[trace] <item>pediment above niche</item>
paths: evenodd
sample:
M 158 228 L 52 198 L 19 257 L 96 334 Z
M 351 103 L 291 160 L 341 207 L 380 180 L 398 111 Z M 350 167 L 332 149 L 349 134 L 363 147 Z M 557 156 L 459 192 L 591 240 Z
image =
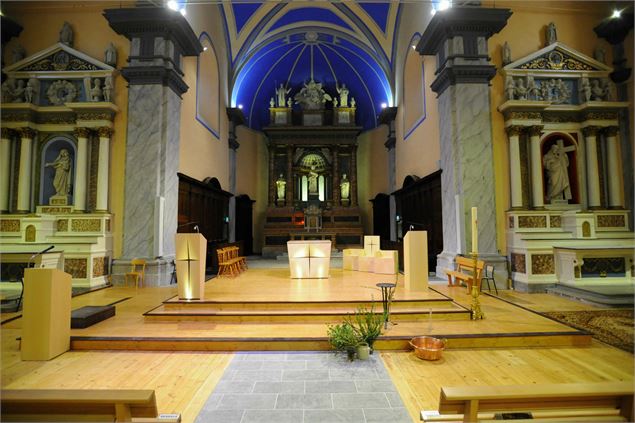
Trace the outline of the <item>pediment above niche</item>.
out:
M 42 72 L 49 72 L 53 73 L 64 72 L 84 72 L 89 71 L 100 73 L 111 73 L 116 69 L 79 51 L 62 43 L 57 43 L 49 47 L 19 61 L 5 68 L 4 72 L 11 76 L 17 77 L 21 77 L 23 73 Z
M 528 72 L 544 71 L 549 72 L 561 72 L 563 71 L 576 73 L 578 72 L 587 73 L 591 72 L 596 73 L 607 74 L 611 72 L 612 68 L 565 45 L 565 44 L 558 42 L 552 44 L 529 55 L 515 61 L 507 65 L 503 68 L 503 72 L 509 74 L 520 74 Z

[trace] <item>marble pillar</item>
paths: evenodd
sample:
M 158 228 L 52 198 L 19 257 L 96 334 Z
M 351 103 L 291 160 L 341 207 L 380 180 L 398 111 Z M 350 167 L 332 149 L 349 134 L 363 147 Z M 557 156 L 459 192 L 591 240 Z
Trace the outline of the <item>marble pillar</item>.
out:
M 587 189 L 588 205 L 588 209 L 597 209 L 601 208 L 600 180 L 597 147 L 597 137 L 599 130 L 599 128 L 595 126 L 588 126 L 582 129 L 585 139 L 586 161 Z
M 11 130 L 7 128 L 1 128 L 0 151 L 0 212 L 9 212 L 9 205 L 10 175 L 11 137 L 12 135 Z
M 31 184 L 32 166 L 32 144 L 37 132 L 31 128 L 26 127 L 18 130 L 21 142 L 20 145 L 20 157 L 18 178 L 17 207 L 17 213 L 28 213 L 30 210 Z
M 109 184 L 110 142 L 113 131 L 111 127 L 102 127 L 98 129 L 99 143 L 99 157 L 97 173 L 96 202 L 96 212 L 108 212 L 108 206 Z
M 544 184 L 541 149 L 541 141 L 540 139 L 543 127 L 541 126 L 533 126 L 529 128 L 530 142 L 530 165 L 532 193 L 532 207 L 535 209 L 544 209 Z
M 82 212 L 86 211 L 87 200 L 88 158 L 88 139 L 90 132 L 88 128 L 75 128 L 75 135 L 77 139 L 77 152 L 76 156 L 73 199 L 74 199 L 74 208 L 76 212 Z
M 520 147 L 520 136 L 523 130 L 522 126 L 511 126 L 506 128 L 509 142 L 509 169 L 510 173 L 511 209 L 521 209 L 523 205 L 522 190 L 521 162 Z
M 619 158 L 619 146 L 617 138 L 617 134 L 619 133 L 619 127 L 608 127 L 606 131 L 607 163 L 608 195 L 609 200 L 608 202 L 609 208 L 615 208 L 620 209 L 624 207 L 623 193 L 620 182 L 621 174 L 620 175 L 621 164 Z

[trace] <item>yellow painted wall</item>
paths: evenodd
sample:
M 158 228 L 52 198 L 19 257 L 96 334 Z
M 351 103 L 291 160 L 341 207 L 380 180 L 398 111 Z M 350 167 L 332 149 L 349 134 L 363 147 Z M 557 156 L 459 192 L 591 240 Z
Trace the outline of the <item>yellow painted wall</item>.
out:
M 601 45 L 607 52 L 607 63 L 611 63 L 611 47 L 606 41 L 598 39 L 592 28 L 608 15 L 613 5 L 608 3 L 562 2 L 535 1 L 529 2 L 497 1 L 495 6 L 499 8 L 510 8 L 513 13 L 504 29 L 490 38 L 488 46 L 493 65 L 500 69 L 502 60 L 501 55 L 502 46 L 506 40 L 511 48 L 512 62 L 545 47 L 545 27 L 550 21 L 556 24 L 558 41 L 563 43 L 580 52 L 591 57 L 596 46 Z M 504 79 L 498 72 L 492 81 L 491 97 L 493 148 L 495 179 L 497 238 L 498 249 L 504 253 L 506 249 L 505 232 L 505 211 L 510 207 L 508 146 L 507 139 L 504 129 L 503 115 L 497 111 L 497 107 L 504 102 Z M 629 62 L 632 67 L 632 30 L 630 36 Z M 482 4 L 489 7 L 493 4 Z
M 103 9 L 120 7 L 121 2 L 2 2 L 2 12 L 22 25 L 23 29 L 18 39 L 10 40 L 4 51 L 6 63 L 10 65 L 12 48 L 18 41 L 26 50 L 27 56 L 49 47 L 59 41 L 59 33 L 64 21 L 68 21 L 74 31 L 74 48 L 103 62 L 105 49 L 111 41 L 115 45 L 118 55 L 117 69 L 125 66 L 129 51 L 129 41 L 124 37 L 116 34 L 109 26 L 107 21 L 102 15 Z M 122 250 L 122 236 L 124 201 L 125 157 L 127 120 L 127 83 L 120 75 L 115 80 L 115 91 L 114 102 L 119 109 L 114 121 L 114 133 L 111 142 L 110 171 L 110 187 L 109 206 L 115 222 L 111 227 L 113 238 L 114 258 L 119 258 Z
M 364 228 L 364 232 L 368 234 L 372 233 L 372 224 L 373 218 L 371 201 L 379 193 L 388 193 L 388 155 L 387 150 L 384 145 L 388 135 L 388 125 L 382 125 L 372 130 L 366 131 L 358 136 L 357 168 L 358 194 L 358 203 L 362 217 L 362 221 Z
M 268 198 L 268 152 L 264 134 L 253 130 L 240 124 L 236 132 L 240 146 L 237 151 L 236 195 L 247 194 L 254 201 L 253 208 L 253 247 L 254 253 L 260 253 L 264 244 L 263 231 Z

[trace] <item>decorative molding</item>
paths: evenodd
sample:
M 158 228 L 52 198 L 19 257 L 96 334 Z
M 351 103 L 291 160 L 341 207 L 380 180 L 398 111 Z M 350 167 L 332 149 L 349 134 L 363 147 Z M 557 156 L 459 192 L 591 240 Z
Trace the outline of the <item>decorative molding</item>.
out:
M 41 209 L 41 213 L 48 214 L 54 214 L 58 213 L 63 214 L 70 213 L 72 212 L 72 208 L 71 206 L 63 207 L 56 207 L 42 206 Z
M 58 219 L 57 222 L 57 231 L 60 232 L 67 232 L 68 230 L 68 219 Z
M 70 71 L 98 71 L 102 69 L 63 50 L 60 50 L 52 55 L 39 60 L 24 67 L 19 69 L 21 71 L 53 72 Z
M 90 134 L 90 130 L 89 128 L 81 127 L 76 127 L 74 130 L 74 135 L 78 138 L 88 138 Z
M 518 216 L 518 228 L 546 228 L 547 226 L 546 215 L 540 215 L 538 216 Z
M 614 112 L 591 112 L 584 114 L 583 120 L 616 120 L 619 118 L 618 113 Z
M 521 273 L 526 273 L 526 258 L 525 254 L 521 253 L 513 253 L 512 251 L 511 256 L 511 262 L 512 272 Z
M 162 66 L 131 66 L 122 69 L 122 76 L 128 81 L 129 85 L 160 85 L 167 86 L 173 90 L 180 97 L 190 88 L 183 80 L 180 74 L 175 70 L 170 68 L 166 68 Z
M 459 84 L 488 84 L 491 79 L 496 75 L 496 67 L 492 65 L 455 65 L 451 67 L 444 67 L 437 75 L 437 76 L 430 86 L 431 89 L 440 96 L 449 86 Z
M 35 242 L 36 238 L 36 229 L 34 225 L 28 225 L 25 230 L 25 242 Z
M 110 138 L 114 132 L 114 131 L 112 128 L 108 127 L 99 127 L 97 130 L 98 136 L 101 138 Z
M 74 279 L 76 278 L 85 279 L 87 276 L 87 259 L 83 258 L 65 258 L 64 263 L 64 271 L 70 274 Z
M 626 226 L 626 221 L 624 215 L 597 215 L 597 227 L 616 227 L 622 228 Z
M 107 257 L 94 257 L 92 260 L 92 276 L 94 277 L 98 277 L 106 275 L 106 263 Z
M 18 219 L 1 219 L 0 222 L 0 232 L 20 232 L 20 220 Z
M 544 128 L 543 126 L 539 125 L 534 125 L 530 127 L 529 126 L 529 131 L 530 136 L 534 137 L 535 136 L 539 136 L 541 135 Z
M 562 51 L 553 50 L 539 57 L 533 59 L 516 68 L 518 69 L 535 70 L 563 70 L 586 71 L 592 71 L 597 70 L 588 64 L 581 61 Z
M 601 128 L 597 126 L 588 126 L 583 128 L 582 129 L 582 130 L 584 137 L 596 137 Z
M 2 127 L 1 130 L 1 138 L 4 139 L 11 139 L 14 133 L 14 131 L 8 128 L 4 127 Z
M 560 228 L 562 224 L 562 220 L 561 216 L 551 215 L 550 214 L 549 219 L 550 220 L 549 224 L 551 228 Z
M 34 139 L 37 134 L 37 130 L 28 127 L 18 128 L 17 130 L 20 135 L 20 138 L 27 139 Z
M 27 122 L 32 120 L 32 113 L 29 111 L 14 111 L 2 110 L 2 115 L 1 117 L 3 122 Z
M 71 224 L 71 232 L 97 232 L 101 231 L 101 219 L 72 219 Z
M 512 228 L 513 229 L 515 225 L 514 224 L 514 218 L 513 216 L 509 216 L 508 221 L 509 228 Z
M 539 112 L 517 111 L 505 112 L 505 120 L 541 120 L 543 115 Z
M 107 120 L 112 121 L 113 119 L 114 113 L 110 112 L 77 112 L 77 120 L 84 121 Z
M 531 254 L 531 260 L 532 264 L 531 267 L 531 271 L 533 275 L 542 274 L 555 274 L 554 259 L 553 254 Z
M 607 137 L 616 137 L 619 132 L 620 128 L 617 126 L 612 126 L 605 128 L 605 133 Z
M 505 128 L 508 137 L 516 136 L 520 136 L 522 134 L 526 127 L 517 125 L 512 125 L 514 126 L 509 126 Z

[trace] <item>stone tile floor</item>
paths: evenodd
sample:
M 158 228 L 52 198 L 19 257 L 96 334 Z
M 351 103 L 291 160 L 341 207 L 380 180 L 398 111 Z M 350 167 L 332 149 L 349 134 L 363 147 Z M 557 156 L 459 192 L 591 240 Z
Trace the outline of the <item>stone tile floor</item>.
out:
M 412 421 L 381 360 L 377 354 L 371 356 L 369 360 L 357 360 L 350 362 L 345 355 L 326 352 L 259 352 L 255 353 L 237 353 L 198 415 L 195 423 L 252 423 L 256 422 L 289 423 L 381 422 L 390 423 L 411 423 Z

